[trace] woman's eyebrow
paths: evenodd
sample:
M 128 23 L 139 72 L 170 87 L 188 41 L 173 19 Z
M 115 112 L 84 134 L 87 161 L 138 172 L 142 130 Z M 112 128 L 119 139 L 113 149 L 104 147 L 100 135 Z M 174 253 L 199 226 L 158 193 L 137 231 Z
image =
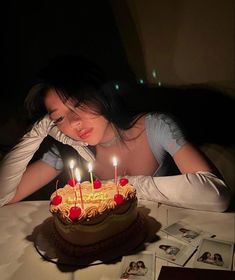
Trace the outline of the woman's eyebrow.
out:
M 52 114 L 58 110 L 59 109 L 50 109 L 52 110 L 48 110 L 48 113 L 51 117 Z

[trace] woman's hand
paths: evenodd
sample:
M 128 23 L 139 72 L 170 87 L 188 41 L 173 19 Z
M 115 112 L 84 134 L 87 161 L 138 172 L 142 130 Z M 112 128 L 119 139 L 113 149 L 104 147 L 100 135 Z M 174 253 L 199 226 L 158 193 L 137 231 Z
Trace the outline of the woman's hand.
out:
M 86 161 L 91 162 L 95 160 L 93 153 L 91 152 L 87 146 L 87 143 L 80 141 L 76 141 L 66 135 L 60 131 L 57 127 L 58 126 L 55 126 L 50 129 L 49 134 L 51 136 L 58 141 L 64 144 L 68 145 L 72 147 L 77 151 L 79 155 L 85 159 Z

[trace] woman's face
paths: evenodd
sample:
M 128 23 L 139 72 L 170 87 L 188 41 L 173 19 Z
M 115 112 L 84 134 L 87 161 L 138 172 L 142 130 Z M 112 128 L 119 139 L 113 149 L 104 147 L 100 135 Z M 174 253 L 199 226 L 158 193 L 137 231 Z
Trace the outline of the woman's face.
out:
M 61 131 L 66 135 L 75 140 L 81 140 L 91 145 L 96 145 L 101 142 L 105 139 L 105 135 L 111 128 L 111 126 L 107 120 L 102 116 L 96 113 L 90 108 L 86 106 L 82 107 L 81 106 L 76 108 L 69 100 L 64 104 L 58 95 L 55 90 L 50 89 L 47 94 L 44 100 L 45 105 L 50 117 L 55 123 L 60 131 Z

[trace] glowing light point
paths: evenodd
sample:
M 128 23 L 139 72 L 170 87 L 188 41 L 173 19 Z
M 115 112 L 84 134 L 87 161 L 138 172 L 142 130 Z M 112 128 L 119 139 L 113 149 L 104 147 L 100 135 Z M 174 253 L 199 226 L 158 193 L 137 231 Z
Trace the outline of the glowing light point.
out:
M 154 78 L 156 78 L 157 74 L 155 68 L 152 72 L 153 79 Z
M 119 90 L 119 85 L 117 84 L 115 84 L 115 89 L 118 90 Z
M 81 180 L 81 176 L 80 172 L 78 168 L 75 169 L 75 174 L 78 184 L 80 184 Z
M 75 186 L 74 170 L 75 163 L 74 159 L 73 161 L 72 159 L 69 164 L 70 169 L 71 173 L 72 183 L 73 181 L 72 185 Z
M 144 80 L 143 79 L 139 79 L 139 83 L 142 84 L 144 83 Z
M 118 162 L 116 157 L 113 157 L 113 161 L 112 159 L 113 163 L 114 169 L 114 181 L 117 186 L 118 184 L 117 185 L 118 182 L 118 175 L 117 170 Z

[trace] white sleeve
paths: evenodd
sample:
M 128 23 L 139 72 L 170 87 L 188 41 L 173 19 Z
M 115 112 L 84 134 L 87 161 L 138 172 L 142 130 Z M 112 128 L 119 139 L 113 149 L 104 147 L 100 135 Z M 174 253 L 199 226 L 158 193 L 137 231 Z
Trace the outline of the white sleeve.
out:
M 14 196 L 16 192 L 18 184 L 19 184 L 28 164 L 32 158 L 35 152 L 37 151 L 43 140 L 47 135 L 53 125 L 53 123 L 47 115 L 42 120 L 34 124 L 31 130 L 24 135 L 21 140 L 2 160 L 0 166 L 0 207 L 8 203 Z
M 213 174 L 208 172 L 198 172 L 196 173 L 190 173 L 181 175 L 160 177 L 142 176 L 127 176 L 130 182 L 136 189 L 138 198 L 149 200 L 175 206 L 199 210 L 222 212 L 226 211 L 229 206 L 231 195 L 231 191 L 225 184 L 223 181 Z

